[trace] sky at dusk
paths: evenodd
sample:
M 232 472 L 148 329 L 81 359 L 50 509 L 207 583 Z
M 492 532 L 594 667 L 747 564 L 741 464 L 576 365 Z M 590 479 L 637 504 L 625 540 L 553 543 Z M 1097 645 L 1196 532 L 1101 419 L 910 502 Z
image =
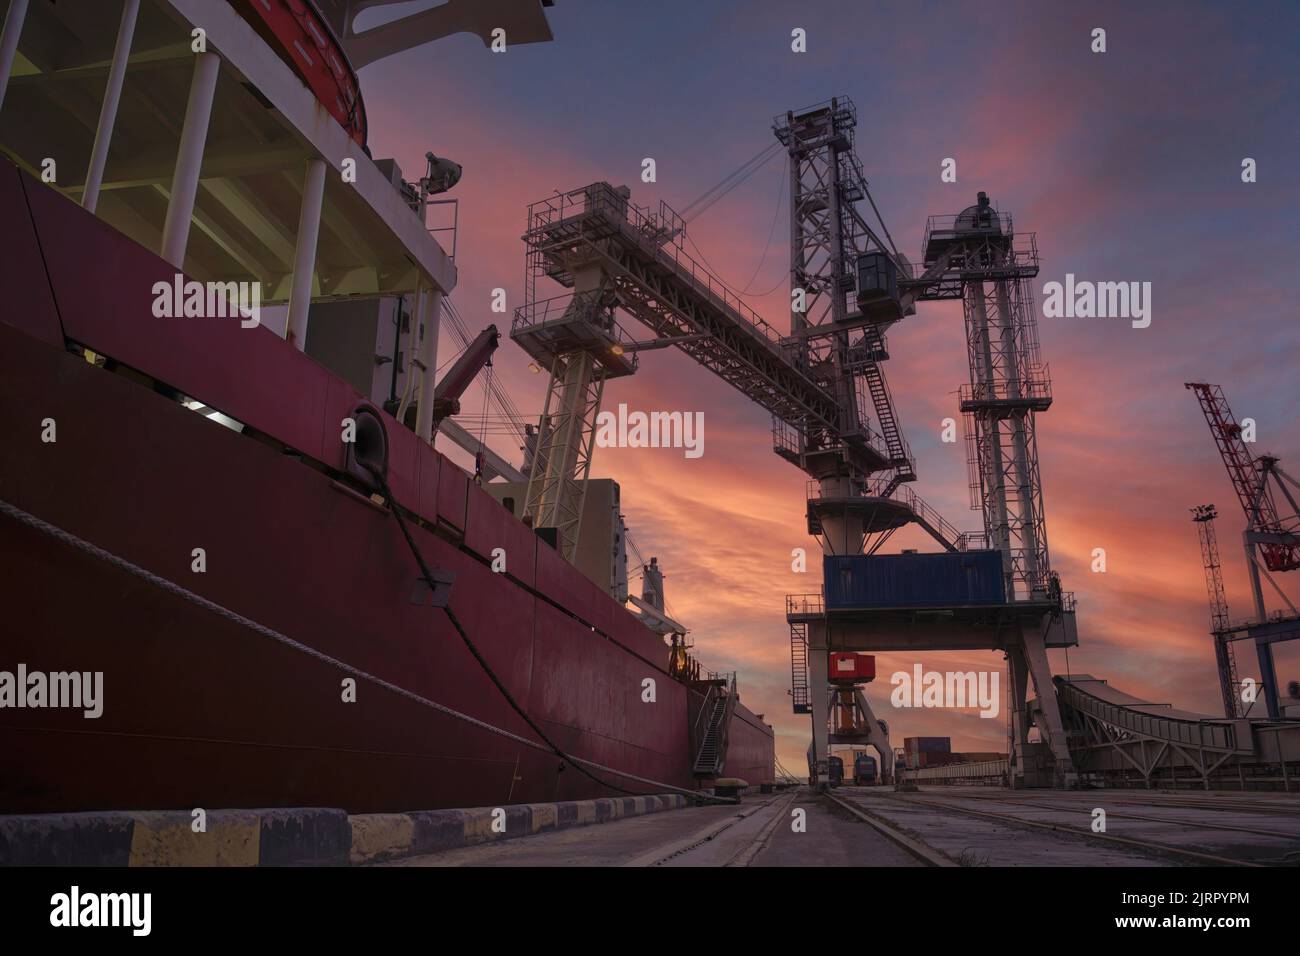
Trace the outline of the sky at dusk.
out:
M 491 289 L 505 287 L 511 309 L 522 304 L 526 204 L 598 180 L 630 185 L 637 204 L 686 206 L 771 141 L 772 116 L 836 96 L 851 96 L 858 109 L 857 149 L 881 213 L 900 248 L 916 261 L 927 216 L 958 213 L 982 190 L 1037 238 L 1044 265 L 1035 282 L 1043 358 L 1051 366 L 1055 403 L 1037 422 L 1052 564 L 1078 599 L 1079 648 L 1052 654 L 1055 671 L 1100 675 L 1132 693 L 1206 713 L 1219 713 L 1204 580 L 1191 506 L 1214 501 L 1232 616 L 1250 613 L 1240 538 L 1244 520 L 1195 399 L 1183 381 L 1223 384 L 1235 414 L 1258 421 L 1257 452 L 1272 451 L 1300 475 L 1300 425 L 1295 418 L 1300 332 L 1291 284 L 1300 225 L 1300 7 L 1293 4 L 882 3 L 559 0 L 548 13 L 556 41 L 493 52 L 465 33 L 367 67 L 361 73 L 375 157 L 395 156 L 409 180 L 420 176 L 426 149 L 462 163 L 456 305 L 474 330 L 510 318 L 490 313 Z M 772 454 L 769 415 L 675 350 L 642 354 L 639 373 L 606 387 L 605 408 L 704 411 L 705 455 L 694 460 L 673 449 L 598 449 L 592 474 L 619 480 L 630 533 L 665 569 L 670 610 L 687 625 L 705 667 L 738 670 L 742 700 L 776 726 L 780 761 L 801 773 L 809 718 L 791 715 L 785 594 L 820 589 L 818 561 L 804 575 L 790 572 L 791 548 L 817 548 L 804 527 L 804 474 Z M 960 303 L 925 303 L 890 330 L 886 375 L 918 465 L 914 489 L 961 529 L 980 527 L 968 498 L 964 443 L 940 442 L 941 419 L 958 416 L 955 391 L 968 378 Z M 713 270 L 732 285 L 764 292 L 749 304 L 780 330 L 788 330 L 788 221 L 782 153 L 689 226 Z M 1042 286 L 1068 273 L 1085 280 L 1151 282 L 1152 325 L 1135 330 L 1126 319 L 1042 318 Z M 950 735 L 959 750 L 1006 750 L 1005 718 L 982 720 L 973 712 L 893 710 L 883 679 L 867 689 L 893 736 Z M 503 339 L 495 374 L 529 418 L 541 412 L 545 383 L 520 349 Z M 928 669 L 1003 668 L 1000 654 L 926 655 Z M 1281 681 L 1300 678 L 1300 647 L 1277 653 Z M 882 654 L 877 671 L 911 670 L 912 658 Z M 1238 645 L 1241 674 L 1258 673 L 1251 645 Z M 658 182 L 640 182 L 642 158 L 656 159 Z M 807 30 L 807 54 L 789 50 L 794 27 Z M 1094 27 L 1107 30 L 1107 53 L 1089 51 Z M 958 182 L 940 182 L 940 163 L 956 158 Z M 1108 573 L 1088 569 L 1096 547 L 1107 549 Z M 1240 181 L 1245 156 L 1257 160 L 1258 183 Z M 927 548 L 923 538 L 899 534 L 890 546 Z M 497 437 L 493 447 L 518 463 L 519 450 Z

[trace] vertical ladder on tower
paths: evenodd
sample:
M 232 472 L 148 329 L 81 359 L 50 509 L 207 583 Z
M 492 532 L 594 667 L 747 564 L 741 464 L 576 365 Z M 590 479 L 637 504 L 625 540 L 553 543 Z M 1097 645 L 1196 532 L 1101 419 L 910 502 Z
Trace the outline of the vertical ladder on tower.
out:
M 790 623 L 790 633 L 792 672 L 792 698 L 793 714 L 811 714 L 807 660 L 807 624 L 804 622 Z

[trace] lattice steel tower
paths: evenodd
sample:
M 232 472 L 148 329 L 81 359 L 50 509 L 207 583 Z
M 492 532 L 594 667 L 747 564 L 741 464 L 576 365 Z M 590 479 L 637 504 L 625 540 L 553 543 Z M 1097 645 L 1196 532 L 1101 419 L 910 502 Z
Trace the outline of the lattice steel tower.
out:
M 900 483 L 915 480 L 914 461 L 903 435 L 880 363 L 888 358 L 883 329 L 903 315 L 896 298 L 881 310 L 861 309 L 853 299 L 859 258 L 873 254 L 889 259 L 895 270 L 910 276 L 910 266 L 896 249 L 877 212 L 882 240 L 857 206 L 864 199 L 871 203 L 861 163 L 854 151 L 856 110 L 847 96 L 775 118 L 774 133 L 790 157 L 791 284 L 793 294 L 803 293 L 803 308 L 792 298 L 790 347 L 799 366 L 834 397 L 842 413 L 837 434 L 810 420 L 800 434 L 791 434 L 784 423 L 776 422 L 777 451 L 818 479 L 848 479 L 850 493 L 862 493 L 861 485 L 875 472 L 892 472 L 887 481 L 871 493 L 886 498 Z M 857 440 L 869 447 L 865 455 L 850 445 Z M 878 431 L 871 429 L 868 412 L 874 413 Z
M 1197 524 L 1211 613 L 1211 632 L 1214 638 L 1215 655 L 1225 715 L 1230 718 L 1242 716 L 1238 691 L 1238 680 L 1234 649 L 1228 633 L 1228 609 L 1214 525 L 1217 512 L 1213 504 L 1194 507 L 1192 520 Z
M 982 191 L 974 204 L 955 216 L 929 218 L 924 243 L 924 279 L 900 281 L 900 285 L 914 287 L 918 300 L 962 299 L 970 377 L 959 393 L 965 424 L 973 508 L 981 511 L 990 544 L 1003 551 L 1007 594 L 1018 600 L 1042 600 L 1057 588 L 1050 569 L 1035 432 L 1035 414 L 1049 408 L 1052 401 L 1048 368 L 1040 362 L 1035 309 L 1029 280 L 1038 274 L 1039 264 L 1034 233 L 1015 234 L 1010 215 L 996 212 Z

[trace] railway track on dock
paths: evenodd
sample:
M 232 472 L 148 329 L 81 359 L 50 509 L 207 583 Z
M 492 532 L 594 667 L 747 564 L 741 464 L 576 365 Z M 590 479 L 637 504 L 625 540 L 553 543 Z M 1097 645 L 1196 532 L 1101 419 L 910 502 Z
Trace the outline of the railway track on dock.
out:
M 1177 808 L 1189 808 L 1201 810 L 1248 812 L 1256 812 L 1254 808 L 1247 809 L 1241 806 L 1219 806 L 1184 803 L 1140 803 L 1136 801 L 1113 801 L 1108 798 L 1102 800 L 1099 795 L 1098 803 L 1106 805 L 1107 818 L 1126 819 L 1182 826 L 1189 828 L 1238 832 L 1300 841 L 1300 833 L 1265 829 L 1251 826 L 1159 816 L 1131 812 L 1127 809 L 1120 811 L 1108 809 L 1112 806 L 1133 807 L 1144 807 L 1148 809 Z M 993 796 L 965 794 L 951 799 L 971 800 L 1055 811 L 1090 813 L 1089 809 L 1081 804 L 1076 805 L 1029 800 L 1014 800 Z
M 1129 848 L 1147 854 L 1201 865 L 1218 866 L 1255 867 L 1267 865 L 1262 863 L 1193 850 L 1153 841 L 1094 832 L 1090 827 L 1030 820 L 1009 813 L 1000 813 L 987 809 L 962 806 L 940 799 L 885 793 L 884 798 L 902 805 L 922 806 L 933 810 L 981 818 L 1014 827 L 1048 831 L 1080 838 L 1087 841 Z M 1170 820 L 1161 822 L 1178 823 Z
M 1174 793 L 1159 790 L 1145 791 L 1132 788 L 1086 788 L 1060 792 L 1080 796 L 1087 794 L 1103 796 L 1112 804 L 1145 807 L 1178 807 L 1222 811 L 1247 812 L 1268 815 L 1300 817 L 1300 795 L 1288 801 L 1282 799 L 1255 801 L 1242 800 L 1238 795 L 1221 798 L 1210 796 L 1190 796 L 1187 792 Z M 923 792 L 970 799 L 997 800 L 1002 798 L 985 788 L 940 786 L 932 786 Z M 1137 795 L 1144 795 L 1144 799 L 1137 799 Z
M 822 794 L 824 798 L 875 830 L 926 866 L 939 868 L 959 866 L 948 856 L 926 843 L 918 837 L 876 814 L 872 814 L 860 805 L 835 795 L 829 791 Z
M 662 866 L 706 849 L 712 849 L 724 835 L 733 836 L 736 829 L 766 811 L 771 813 L 770 819 L 766 820 L 753 836 L 736 849 L 729 852 L 724 860 L 711 865 L 748 867 L 767 846 L 777 825 L 787 817 L 786 811 L 794 804 L 802 791 L 794 790 L 786 794 L 779 794 L 751 808 L 739 811 L 736 815 L 722 823 L 714 823 L 667 847 L 662 847 L 627 862 L 626 867 L 647 867 Z
M 1145 806 L 1174 807 L 1220 811 L 1246 812 L 1283 817 L 1300 817 L 1300 800 L 1292 806 L 1280 803 L 1214 802 L 1212 798 L 1191 800 L 1184 799 L 1170 800 L 1157 800 L 1153 802 L 1134 800 L 1116 800 L 1109 794 L 1115 791 L 1090 791 L 1107 795 L 1107 799 L 1117 804 L 1132 806 Z M 1117 791 L 1123 793 L 1128 791 Z

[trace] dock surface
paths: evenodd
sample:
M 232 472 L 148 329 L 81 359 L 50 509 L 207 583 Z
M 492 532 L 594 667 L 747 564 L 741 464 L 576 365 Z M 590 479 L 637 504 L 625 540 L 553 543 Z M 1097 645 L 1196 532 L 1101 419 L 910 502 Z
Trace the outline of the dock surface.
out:
M 409 858 L 381 865 L 440 867 L 473 866 L 768 866 L 1140 867 L 1190 865 L 1283 866 L 1300 864 L 1300 800 L 1288 794 L 1111 790 L 1069 791 L 1016 791 L 979 787 L 932 787 L 916 793 L 896 793 L 889 787 L 842 787 L 823 794 L 806 788 L 747 799 L 739 806 L 704 806 Z

